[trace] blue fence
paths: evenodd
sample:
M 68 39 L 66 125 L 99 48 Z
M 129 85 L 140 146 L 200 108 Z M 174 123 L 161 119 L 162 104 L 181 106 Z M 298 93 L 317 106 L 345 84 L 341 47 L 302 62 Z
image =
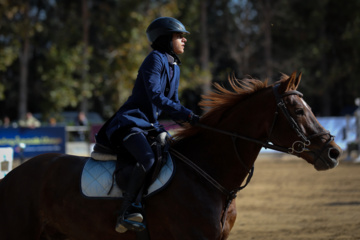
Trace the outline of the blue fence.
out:
M 0 128 L 0 147 L 12 147 L 14 150 L 14 158 L 22 158 L 20 157 L 29 158 L 44 153 L 65 153 L 66 139 L 66 134 L 65 127 L 60 126 L 58 127 L 41 127 L 32 129 L 30 128 Z
M 44 153 L 66 153 L 66 129 L 63 125 L 57 127 L 41 127 L 33 129 L 27 128 L 0 128 L 0 147 L 12 147 L 14 150 L 14 157 L 16 158 L 20 157 L 29 158 Z M 335 136 L 335 141 L 343 150 L 347 149 L 349 143 L 356 141 L 356 121 L 355 117 L 318 117 L 317 119 L 323 127 L 331 132 L 331 134 Z M 266 149 L 262 149 L 262 152 L 273 152 L 273 150 Z M 21 144 L 26 144 L 26 147 L 22 151 Z

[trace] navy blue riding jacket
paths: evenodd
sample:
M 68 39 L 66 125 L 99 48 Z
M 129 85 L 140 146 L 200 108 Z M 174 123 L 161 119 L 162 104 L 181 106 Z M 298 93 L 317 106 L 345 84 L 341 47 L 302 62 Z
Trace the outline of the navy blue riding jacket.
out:
M 143 129 L 152 128 L 160 128 L 158 118 L 163 111 L 175 120 L 180 120 L 187 121 L 192 111 L 181 105 L 178 96 L 178 90 L 180 75 L 180 67 L 175 63 L 169 63 L 167 54 L 154 50 L 146 57 L 139 70 L 137 78 L 131 95 L 125 103 L 103 126 L 99 132 L 97 138 L 102 138 L 106 135 L 107 139 L 111 139 L 112 134 L 116 131 L 122 128 L 126 129 L 133 127 L 138 127 Z M 170 64 L 173 64 L 173 69 L 171 69 Z M 169 77 L 173 75 L 171 79 Z M 104 142 L 100 140 L 99 142 Z

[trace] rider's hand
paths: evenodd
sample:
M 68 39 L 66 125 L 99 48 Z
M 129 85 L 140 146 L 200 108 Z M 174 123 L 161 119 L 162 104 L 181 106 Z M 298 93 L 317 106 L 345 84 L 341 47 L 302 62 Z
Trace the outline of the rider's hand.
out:
M 192 126 L 197 125 L 195 124 L 199 123 L 200 117 L 197 115 L 193 113 L 192 112 L 189 116 L 188 121 Z

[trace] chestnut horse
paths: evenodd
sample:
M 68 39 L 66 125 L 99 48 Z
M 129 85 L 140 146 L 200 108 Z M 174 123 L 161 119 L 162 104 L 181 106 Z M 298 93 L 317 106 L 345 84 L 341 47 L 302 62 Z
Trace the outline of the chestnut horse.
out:
M 336 167 L 341 150 L 335 143 L 332 135 L 321 126 L 297 90 L 301 77 L 294 73 L 289 77 L 285 75 L 274 86 L 255 79 L 230 79 L 231 91 L 216 85 L 217 90 L 205 97 L 201 106 L 209 107 L 209 111 L 203 116 L 198 126 L 187 126 L 175 136 L 171 146 L 172 157 L 176 164 L 176 173 L 165 189 L 144 200 L 147 228 L 150 239 L 163 240 L 209 239 L 214 240 L 226 240 L 236 218 L 235 200 L 236 193 L 247 177 L 262 147 L 270 148 L 296 155 L 310 163 L 318 170 L 326 170 Z M 115 231 L 116 212 L 120 207 L 120 201 L 115 199 L 86 198 L 82 195 L 79 182 L 84 162 L 89 158 L 57 154 L 45 154 L 34 157 L 12 171 L 0 182 L 0 239 L 9 240 L 43 240 L 47 239 L 96 240 L 102 239 L 111 240 L 136 240 L 136 234 L 130 231 L 120 234 Z

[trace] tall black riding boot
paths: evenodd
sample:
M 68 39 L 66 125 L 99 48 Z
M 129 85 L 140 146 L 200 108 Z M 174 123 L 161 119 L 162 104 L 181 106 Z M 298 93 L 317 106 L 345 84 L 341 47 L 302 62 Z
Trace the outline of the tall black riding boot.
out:
M 143 219 L 142 213 L 130 213 L 129 208 L 132 204 L 136 197 L 141 187 L 143 186 L 146 174 L 146 171 L 142 164 L 137 163 L 134 168 L 130 177 L 129 183 L 126 190 L 121 208 L 119 217 L 117 218 L 117 222 L 115 230 L 120 233 L 126 232 L 127 230 L 140 231 L 144 230 L 145 226 L 141 223 Z

